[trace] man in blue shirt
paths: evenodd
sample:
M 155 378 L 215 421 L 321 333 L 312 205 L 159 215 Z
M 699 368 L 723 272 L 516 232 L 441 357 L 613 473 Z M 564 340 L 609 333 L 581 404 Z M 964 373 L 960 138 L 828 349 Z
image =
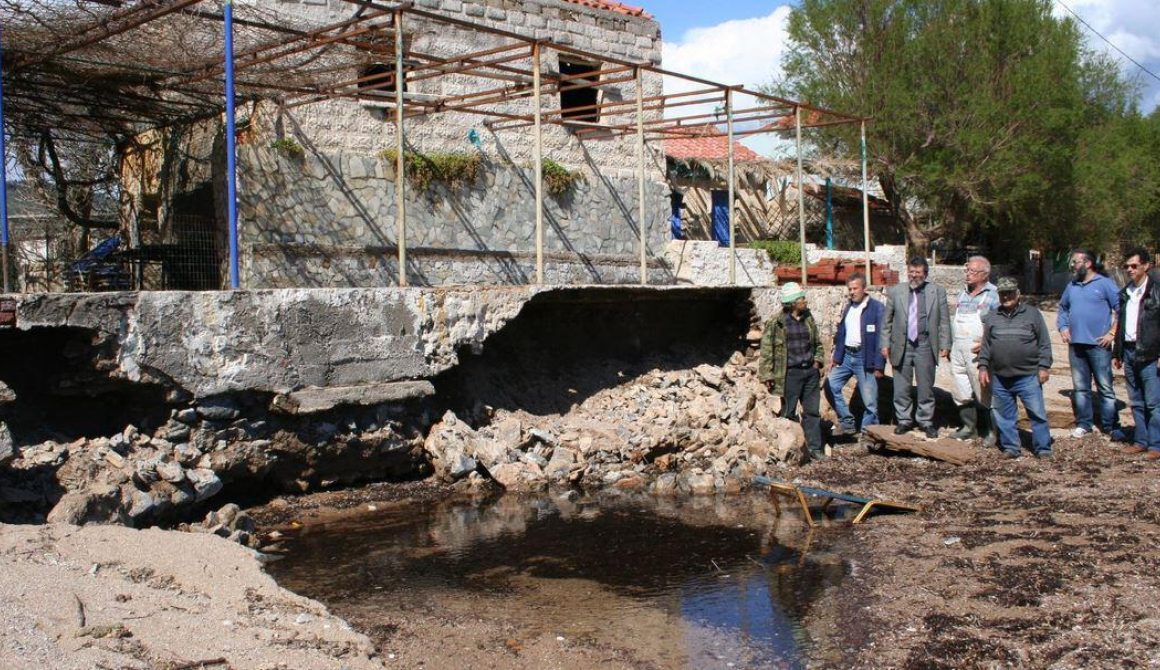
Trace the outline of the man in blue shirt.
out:
M 1072 433 L 1073 437 L 1083 437 L 1093 431 L 1093 411 L 1091 382 L 1094 375 L 1099 396 L 1100 428 L 1109 437 L 1118 437 L 1118 424 L 1114 391 L 1112 385 L 1111 349 L 1115 341 L 1119 306 L 1119 289 L 1115 282 L 1094 271 L 1094 255 L 1086 249 L 1077 249 L 1072 252 L 1071 263 L 1073 279 L 1066 288 L 1059 305 L 1057 327 L 1064 342 L 1068 344 L 1073 386 L 1073 407 L 1077 426 Z

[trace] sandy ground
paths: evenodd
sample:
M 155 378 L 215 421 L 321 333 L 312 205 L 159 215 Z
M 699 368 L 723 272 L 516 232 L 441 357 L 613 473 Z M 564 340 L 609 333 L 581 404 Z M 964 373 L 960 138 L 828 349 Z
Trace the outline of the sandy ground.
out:
M 215 536 L 106 526 L 3 526 L 0 534 L 0 669 L 46 668 L 55 670 L 134 669 L 180 670 L 191 669 L 379 669 L 371 641 L 331 615 L 320 605 L 281 589 L 266 575 L 250 550 Z

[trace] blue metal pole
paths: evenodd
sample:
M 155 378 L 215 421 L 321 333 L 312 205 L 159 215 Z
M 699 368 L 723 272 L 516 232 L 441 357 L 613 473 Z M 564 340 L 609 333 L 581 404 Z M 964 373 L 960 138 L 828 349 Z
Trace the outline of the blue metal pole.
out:
M 238 257 L 238 235 L 236 173 L 236 148 L 234 72 L 233 28 L 232 0 L 226 0 L 224 9 L 226 102 L 227 191 L 229 254 L 230 289 L 240 288 Z
M 0 270 L 3 274 L 3 290 L 6 294 L 11 291 L 9 267 L 9 243 L 10 245 L 8 214 L 6 152 L 6 145 L 4 129 L 3 93 L 2 76 L 0 76 L 0 240 L 2 259 Z M 2 72 L 3 48 L 0 43 L 0 72 Z
M 833 218 L 832 195 L 832 181 L 831 177 L 826 177 L 826 241 L 827 249 L 831 250 L 834 248 L 833 233 Z

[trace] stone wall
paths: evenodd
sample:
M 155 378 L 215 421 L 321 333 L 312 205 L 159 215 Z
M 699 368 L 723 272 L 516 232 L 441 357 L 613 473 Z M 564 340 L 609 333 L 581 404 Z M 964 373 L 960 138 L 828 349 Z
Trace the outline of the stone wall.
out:
M 713 241 L 675 240 L 669 242 L 666 248 L 666 257 L 676 283 L 704 286 L 729 286 L 729 266 L 730 250 Z M 741 248 L 735 248 L 735 285 L 753 287 L 769 286 L 776 283 L 774 272 L 775 265 L 764 250 Z
M 313 153 L 291 158 L 267 146 L 251 144 L 239 148 L 239 207 L 243 286 L 250 288 L 297 287 L 373 287 L 397 283 L 395 165 L 386 158 L 345 153 Z M 531 169 L 485 158 L 476 181 L 462 185 L 433 184 L 429 192 L 418 193 L 405 182 L 409 285 L 477 284 L 524 284 L 535 279 L 535 203 Z M 638 190 L 637 179 L 596 174 L 584 179 L 561 196 L 545 196 L 544 235 L 547 283 L 639 283 Z M 659 181 L 646 183 L 646 254 L 651 261 L 650 282 L 670 283 L 673 279 L 661 263 L 666 227 L 667 187 Z

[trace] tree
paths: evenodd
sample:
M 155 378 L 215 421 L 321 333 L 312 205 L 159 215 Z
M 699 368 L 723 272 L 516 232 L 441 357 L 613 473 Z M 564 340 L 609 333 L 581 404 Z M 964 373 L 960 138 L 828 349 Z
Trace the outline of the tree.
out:
M 906 230 L 911 247 L 926 254 L 931 240 L 943 235 L 963 235 L 972 226 L 1018 225 L 1009 231 L 1023 233 L 1028 242 L 1043 243 L 1051 240 L 1036 233 L 1051 228 L 1042 224 L 1074 221 L 1073 160 L 1085 113 L 1085 62 L 1079 33 L 1071 21 L 1054 18 L 1048 0 L 804 0 L 789 18 L 790 48 L 783 64 L 784 78 L 776 87 L 779 93 L 819 105 L 873 117 L 867 128 L 870 165 Z M 838 150 L 858 156 L 856 129 L 837 129 L 830 139 Z

